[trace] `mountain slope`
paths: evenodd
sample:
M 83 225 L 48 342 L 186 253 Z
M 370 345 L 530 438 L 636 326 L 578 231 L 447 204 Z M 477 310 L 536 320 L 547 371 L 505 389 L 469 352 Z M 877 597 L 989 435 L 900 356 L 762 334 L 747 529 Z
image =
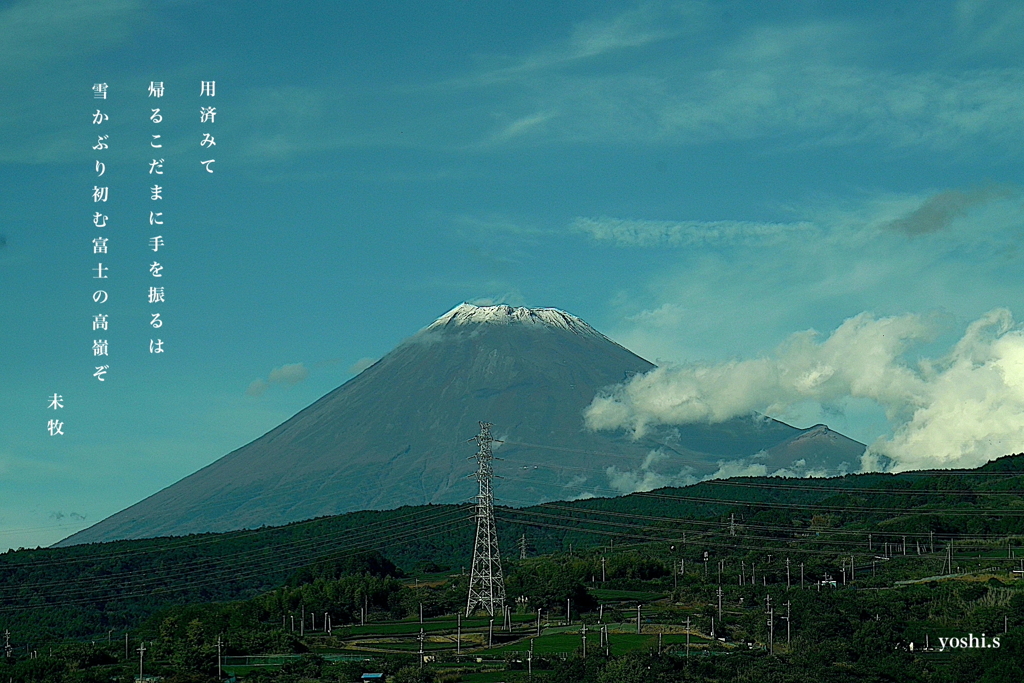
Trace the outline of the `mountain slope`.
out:
M 767 418 L 750 417 L 719 424 L 664 428 L 634 442 L 626 433 L 587 432 L 581 414 L 599 389 L 655 367 L 602 335 L 583 321 L 559 310 L 462 305 L 438 319 L 366 370 L 265 435 L 152 496 L 63 541 L 57 545 L 260 527 L 362 509 L 384 509 L 413 504 L 464 502 L 476 492 L 468 459 L 475 447 L 466 441 L 478 432 L 478 420 L 492 421 L 498 443 L 495 492 L 502 504 L 526 505 L 548 500 L 624 493 L 644 487 L 682 484 L 717 471 L 720 461 L 747 457 L 791 441 L 806 432 Z M 834 469 L 847 450 L 824 448 L 823 461 Z

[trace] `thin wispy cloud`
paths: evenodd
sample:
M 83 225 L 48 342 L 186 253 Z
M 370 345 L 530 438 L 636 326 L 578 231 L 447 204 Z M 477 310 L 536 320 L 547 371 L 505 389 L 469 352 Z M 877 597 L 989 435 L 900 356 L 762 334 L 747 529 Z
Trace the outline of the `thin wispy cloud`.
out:
M 136 0 L 27 0 L 12 4 L 0 11 L 0 33 L 4 38 L 0 43 L 0 73 L 23 73 L 57 62 L 66 62 L 87 53 L 93 53 L 106 49 L 128 37 L 135 26 L 145 19 L 145 4 Z
M 495 132 L 491 139 L 493 143 L 505 142 L 518 137 L 528 134 L 538 128 L 543 126 L 547 121 L 553 118 L 555 114 L 548 112 L 544 112 L 525 116 L 517 119 L 501 129 Z
M 745 221 L 686 221 L 682 222 L 622 219 L 606 217 L 594 218 L 577 217 L 569 226 L 572 231 L 585 234 L 597 242 L 609 242 L 619 246 L 649 247 L 662 245 L 675 246 L 710 245 L 718 244 L 743 245 L 765 244 L 798 237 L 806 237 L 815 230 L 811 223 L 761 223 Z
M 505 64 L 483 69 L 477 73 L 444 82 L 445 87 L 473 87 L 490 86 L 542 75 L 546 72 L 572 67 L 586 61 L 627 50 L 640 48 L 699 30 L 707 7 L 703 2 L 645 2 L 610 17 L 600 17 L 578 22 L 567 36 L 529 54 L 516 57 L 504 57 Z
M 500 68 L 487 69 L 443 85 L 501 90 L 487 108 L 504 112 L 513 123 L 501 122 L 484 138 L 488 144 L 531 137 L 548 141 L 706 144 L 710 142 L 761 139 L 772 143 L 782 136 L 801 136 L 800 145 L 848 145 L 866 143 L 948 150 L 997 145 L 1003 154 L 1024 148 L 1024 70 L 1016 65 L 977 67 L 948 66 L 900 70 L 864 59 L 863 44 L 889 49 L 899 40 L 884 23 L 807 20 L 748 26 L 724 41 L 705 45 L 691 31 L 705 22 L 706 7 L 695 3 L 675 11 L 645 6 L 614 17 L 577 26 L 570 36 Z M 625 59 L 597 73 L 585 64 L 607 53 L 628 48 L 647 59 Z M 557 118 L 548 114 L 544 125 L 521 125 L 536 120 L 537 112 L 558 112 Z M 669 52 L 656 49 L 663 41 L 679 47 Z

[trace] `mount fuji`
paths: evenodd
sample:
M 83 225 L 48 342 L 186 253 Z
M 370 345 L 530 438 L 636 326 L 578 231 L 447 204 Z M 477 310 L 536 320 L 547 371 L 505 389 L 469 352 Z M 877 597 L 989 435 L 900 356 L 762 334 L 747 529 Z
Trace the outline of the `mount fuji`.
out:
M 605 337 L 581 319 L 556 309 L 461 304 L 392 350 L 379 361 L 266 434 L 157 493 L 60 542 L 60 546 L 115 540 L 254 528 L 358 510 L 470 501 L 476 492 L 471 461 L 479 420 L 494 423 L 495 448 L 495 496 L 500 504 L 523 506 L 547 501 L 622 494 L 664 486 L 682 486 L 710 476 L 741 473 L 755 464 L 767 471 L 834 473 L 856 469 L 865 446 L 821 425 L 802 430 L 758 414 L 714 424 L 695 424 L 651 429 L 639 440 L 624 432 L 588 431 L 582 414 L 601 389 L 653 369 L 654 365 Z

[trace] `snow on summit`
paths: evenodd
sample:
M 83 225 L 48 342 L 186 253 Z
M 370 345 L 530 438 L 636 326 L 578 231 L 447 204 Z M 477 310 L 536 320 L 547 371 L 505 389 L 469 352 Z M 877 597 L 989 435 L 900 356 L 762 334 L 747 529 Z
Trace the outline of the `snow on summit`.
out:
M 583 320 L 564 311 L 553 308 L 539 308 L 513 307 L 508 305 L 478 306 L 467 303 L 462 303 L 440 317 L 425 330 L 433 330 L 473 324 L 520 324 L 552 327 L 569 331 L 579 334 L 603 336 Z

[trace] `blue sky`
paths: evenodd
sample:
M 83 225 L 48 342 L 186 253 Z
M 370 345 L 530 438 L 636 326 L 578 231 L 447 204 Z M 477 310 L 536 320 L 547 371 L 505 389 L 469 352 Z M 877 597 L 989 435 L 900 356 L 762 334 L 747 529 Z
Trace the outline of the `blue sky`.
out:
M 1024 342 L 1014 316 L 1023 317 L 1021 158 L 1024 154 L 1024 8 L 1014 2 L 790 3 L 361 3 L 24 0 L 0 6 L 0 179 L 0 547 L 47 545 L 178 480 L 271 429 L 461 301 L 562 307 L 666 370 L 643 385 L 624 387 L 589 414 L 596 428 L 708 419 L 759 409 L 802 428 L 821 421 L 872 446 L 871 454 L 905 465 L 974 464 L 1024 446 Z M 165 225 L 163 329 L 149 328 L 148 188 L 150 81 L 164 82 Z M 110 304 L 108 382 L 94 380 L 92 246 L 97 128 L 108 132 Z M 199 84 L 216 79 L 215 153 L 200 149 Z M 64 436 L 49 437 L 45 424 L 55 417 L 64 422 Z M 107 82 L 109 100 L 96 102 L 89 88 Z M 102 127 L 90 123 L 97 106 L 113 115 Z M 165 355 L 147 353 L 153 336 L 165 339 Z M 61 411 L 45 409 L 54 392 L 65 397 Z M 197 162 L 216 156 L 213 175 Z

